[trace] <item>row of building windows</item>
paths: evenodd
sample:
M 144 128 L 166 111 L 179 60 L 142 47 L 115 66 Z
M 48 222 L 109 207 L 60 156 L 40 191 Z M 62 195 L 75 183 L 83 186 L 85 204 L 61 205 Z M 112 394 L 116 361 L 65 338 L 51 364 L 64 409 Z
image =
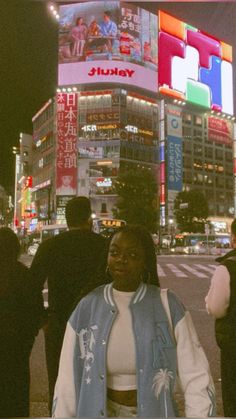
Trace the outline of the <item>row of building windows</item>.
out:
M 191 171 L 187 171 L 185 170 L 183 175 L 183 179 L 185 183 L 192 184 L 202 184 L 200 185 L 206 184 L 211 185 L 217 187 L 224 188 L 232 190 L 233 188 L 233 178 L 229 177 L 230 178 L 217 176 L 207 174 L 197 173 L 192 173 Z

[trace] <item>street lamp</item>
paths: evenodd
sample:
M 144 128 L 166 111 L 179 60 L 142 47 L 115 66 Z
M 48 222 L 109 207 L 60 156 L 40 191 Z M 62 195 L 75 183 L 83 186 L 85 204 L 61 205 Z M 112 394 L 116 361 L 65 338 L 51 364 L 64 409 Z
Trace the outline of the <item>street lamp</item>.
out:
M 172 245 L 173 241 L 173 230 L 174 226 L 173 225 L 174 221 L 171 217 L 169 220 L 170 231 L 169 229 L 170 233 L 171 239 L 171 241 L 170 245 Z

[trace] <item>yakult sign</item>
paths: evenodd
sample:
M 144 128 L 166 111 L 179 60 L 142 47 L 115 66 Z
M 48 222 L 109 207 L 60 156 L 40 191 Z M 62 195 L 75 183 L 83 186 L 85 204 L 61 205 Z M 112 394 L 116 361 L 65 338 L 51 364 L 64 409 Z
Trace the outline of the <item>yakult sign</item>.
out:
M 96 76 L 114 76 L 127 77 L 131 78 L 134 75 L 135 71 L 127 68 L 123 69 L 120 69 L 117 67 L 105 69 L 101 67 L 92 67 L 92 68 L 88 74 L 88 76 L 92 76 L 91 77 L 98 75 Z
M 95 1 L 60 6 L 59 37 L 59 53 L 58 86 L 81 84 L 102 83 L 117 83 L 128 84 L 149 90 L 157 93 L 157 61 L 158 17 L 151 13 L 133 4 L 115 0 Z

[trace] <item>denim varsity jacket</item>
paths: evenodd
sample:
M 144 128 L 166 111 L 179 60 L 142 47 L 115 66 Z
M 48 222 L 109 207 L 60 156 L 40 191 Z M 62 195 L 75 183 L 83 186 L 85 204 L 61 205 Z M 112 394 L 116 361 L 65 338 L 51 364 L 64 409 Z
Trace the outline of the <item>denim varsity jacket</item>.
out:
M 161 301 L 159 288 L 153 285 L 147 285 L 142 282 L 131 300 L 130 306 L 136 349 L 137 399 L 138 417 L 174 417 L 178 415 L 174 401 L 174 389 L 177 376 L 185 396 L 185 417 L 206 417 L 215 415 L 215 391 L 207 360 L 196 333 L 190 315 L 173 292 L 168 291 L 168 298 L 173 326 L 173 334 L 164 308 Z M 106 404 L 106 351 L 110 331 L 117 314 L 117 308 L 113 299 L 112 284 L 107 284 L 97 288 L 81 300 L 68 321 L 61 354 L 58 377 L 55 389 L 53 408 L 53 417 L 103 417 L 107 415 Z

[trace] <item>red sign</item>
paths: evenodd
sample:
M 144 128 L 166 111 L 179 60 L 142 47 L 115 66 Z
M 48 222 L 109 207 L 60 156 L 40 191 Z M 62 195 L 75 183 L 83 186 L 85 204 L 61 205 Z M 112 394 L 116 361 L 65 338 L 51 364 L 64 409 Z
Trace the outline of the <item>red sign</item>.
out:
M 232 144 L 232 128 L 231 123 L 226 120 L 214 117 L 209 117 L 208 120 L 208 139 L 211 141 L 218 143 L 225 144 L 227 145 Z
M 236 158 L 234 158 L 234 175 L 236 175 Z
M 99 66 L 97 67 L 92 67 L 88 73 L 88 76 L 97 76 L 95 75 L 102 76 L 118 76 L 131 78 L 135 72 L 134 70 L 126 68 L 124 69 L 119 69 L 118 67 L 108 68 L 103 68 Z
M 77 124 L 78 102 L 77 93 L 57 93 L 57 144 L 56 167 L 56 176 L 57 180 L 56 187 L 56 195 L 76 195 L 77 175 L 77 152 L 76 148 L 77 136 Z

